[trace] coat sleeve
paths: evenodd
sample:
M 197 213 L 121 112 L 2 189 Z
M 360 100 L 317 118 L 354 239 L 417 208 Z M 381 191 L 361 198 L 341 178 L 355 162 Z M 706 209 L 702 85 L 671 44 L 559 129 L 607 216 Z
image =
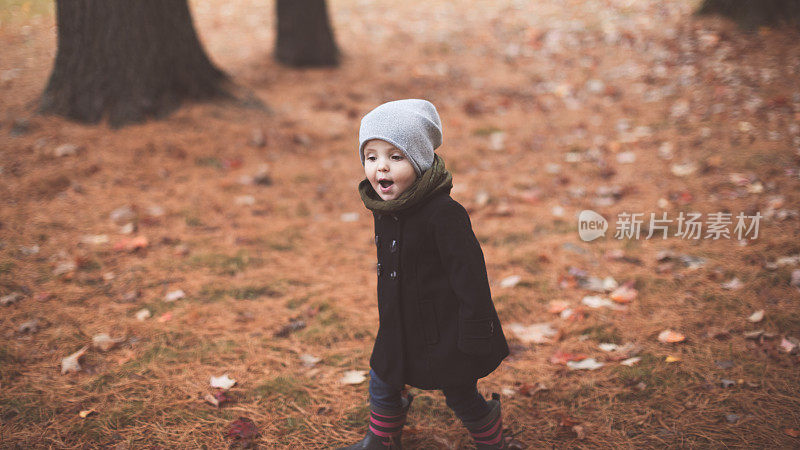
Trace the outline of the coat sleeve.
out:
M 451 287 L 459 302 L 458 348 L 465 353 L 484 355 L 491 352 L 490 338 L 495 331 L 499 329 L 499 324 L 494 323 L 495 314 L 490 291 L 483 252 L 473 231 L 468 214 L 462 205 L 454 201 L 450 201 L 443 204 L 432 217 L 432 227 L 441 262 Z

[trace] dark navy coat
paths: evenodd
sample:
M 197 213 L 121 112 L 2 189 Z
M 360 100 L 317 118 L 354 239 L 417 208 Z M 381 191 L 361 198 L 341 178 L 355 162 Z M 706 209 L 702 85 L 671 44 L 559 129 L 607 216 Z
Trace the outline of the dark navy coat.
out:
M 377 253 L 377 292 L 380 325 L 370 361 L 371 367 L 382 381 L 399 388 L 406 384 L 423 389 L 432 389 L 467 384 L 492 372 L 510 352 L 491 297 L 483 253 L 473 231 L 467 211 L 446 192 L 439 192 L 410 209 L 394 214 L 373 212 Z

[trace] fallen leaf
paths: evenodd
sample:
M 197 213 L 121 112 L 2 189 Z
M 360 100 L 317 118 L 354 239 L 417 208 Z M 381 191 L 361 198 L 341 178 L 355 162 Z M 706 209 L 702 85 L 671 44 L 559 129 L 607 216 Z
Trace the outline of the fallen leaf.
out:
M 796 438 L 800 437 L 800 429 L 792 428 L 786 428 L 783 430 L 785 434 L 794 438 Z
M 511 387 L 505 386 L 501 389 L 501 395 L 505 397 L 511 397 L 515 396 L 518 392 L 517 390 Z
M 234 203 L 239 206 L 250 206 L 255 205 L 256 201 L 255 197 L 251 195 L 243 195 L 239 196 L 234 197 Z
M 559 314 L 569 308 L 569 303 L 565 301 L 561 300 L 552 300 L 549 302 L 548 313 Z
M 90 346 L 85 346 L 76 352 L 66 357 L 62 358 L 61 363 L 61 373 L 65 374 L 68 372 L 77 372 L 81 370 L 81 367 L 79 363 L 79 359 L 85 354 L 89 347 Z
M 601 362 L 596 361 L 595 358 L 588 358 L 581 361 L 567 361 L 566 365 L 569 369 L 576 370 L 595 370 L 604 366 L 605 364 Z
M 81 239 L 81 243 L 89 245 L 99 245 L 104 244 L 109 242 L 109 236 L 102 234 L 100 235 L 84 235 Z
M 126 205 L 116 209 L 110 213 L 109 218 L 118 225 L 130 222 L 136 219 L 136 213 L 130 206 Z
M 206 393 L 203 399 L 210 404 L 216 407 L 220 407 L 221 405 L 229 400 L 223 391 L 217 391 L 213 393 Z
M 171 312 L 166 312 L 157 318 L 157 322 L 162 323 L 163 323 L 170 321 L 173 317 L 173 313 Z
M 661 332 L 658 336 L 658 340 L 663 343 L 676 343 L 681 342 L 685 340 L 685 336 L 682 334 L 668 329 Z
M 745 285 L 736 277 L 735 277 L 730 280 L 729 281 L 722 284 L 722 288 L 729 290 L 737 290 L 743 287 Z
M 92 347 L 104 352 L 109 350 L 118 344 L 125 341 L 125 337 L 117 338 L 112 338 L 107 334 L 103 333 L 94 336 L 92 340 Z
M 686 162 L 688 163 L 676 164 L 672 164 L 671 169 L 672 174 L 676 176 L 683 177 L 688 176 L 696 172 L 697 168 L 696 164 L 692 162 Z
M 8 306 L 13 304 L 23 299 L 23 295 L 17 292 L 13 292 L 13 293 L 0 297 L 0 305 L 4 306 Z
M 760 322 L 764 317 L 765 311 L 763 310 L 758 310 L 749 316 L 747 320 L 754 323 Z
M 227 373 L 222 376 L 216 377 L 210 377 L 210 383 L 211 387 L 219 388 L 224 390 L 228 390 L 236 384 L 236 381 L 230 378 Z
M 797 347 L 798 349 L 798 345 L 796 342 L 792 342 L 791 338 L 789 338 L 783 337 L 779 345 L 780 349 L 785 352 L 788 353 L 792 353 Z
M 510 323 L 507 328 L 516 335 L 516 337 L 525 343 L 534 343 L 538 344 L 550 342 L 551 338 L 557 335 L 557 330 L 553 328 L 549 323 L 538 323 L 526 326 L 519 323 Z
M 186 295 L 184 291 L 180 289 L 176 290 L 174 290 L 169 292 L 165 295 L 164 300 L 166 302 L 171 302 L 175 301 L 179 299 L 185 298 Z
M 143 321 L 151 317 L 152 313 L 147 309 L 146 308 L 139 310 L 135 315 L 136 319 L 140 321 Z
M 352 385 L 359 384 L 365 381 L 367 372 L 363 370 L 349 370 L 351 371 L 346 371 L 339 381 L 343 384 L 348 385 Z
M 479 208 L 485 207 L 491 200 L 490 193 L 485 190 L 479 190 L 475 195 L 475 206 Z
M 670 355 L 665 358 L 665 362 L 668 363 L 672 363 L 681 361 L 682 360 L 678 357 L 672 356 Z
M 764 333 L 764 330 L 755 330 L 753 331 L 744 333 L 744 337 L 747 339 L 757 339 L 761 337 Z
M 244 417 L 240 417 L 232 422 L 229 426 L 226 436 L 237 440 L 249 441 L 255 439 L 260 435 L 255 424 L 251 419 Z
M 39 328 L 39 323 L 38 319 L 32 319 L 21 324 L 18 329 L 19 333 L 34 333 L 38 332 Z
M 799 289 L 800 289 L 800 269 L 798 269 L 792 271 L 791 276 L 790 285 Z
M 87 409 L 89 410 L 83 410 L 79 412 L 79 417 L 84 418 L 85 418 L 92 414 L 96 414 L 96 411 L 92 409 Z
M 144 236 L 139 236 L 132 238 L 125 238 L 119 241 L 114 245 L 113 249 L 116 251 L 123 251 L 132 252 L 137 250 L 141 248 L 146 248 L 149 244 L 148 239 Z
M 573 353 L 568 353 L 558 350 L 549 358 L 550 363 L 555 364 L 565 365 L 570 361 L 576 361 L 585 359 L 587 356 L 583 354 Z
M 598 344 L 598 347 L 602 350 L 609 352 L 606 360 L 613 361 L 619 361 L 627 359 L 637 355 L 641 351 L 640 347 L 633 343 L 628 342 L 622 345 L 620 345 L 605 343 Z
M 132 234 L 135 230 L 135 225 L 132 223 L 128 223 L 124 225 L 122 225 L 119 229 L 119 233 L 122 234 L 127 235 Z
M 519 282 L 521 280 L 521 276 L 517 275 L 513 275 L 503 279 L 500 283 L 500 287 L 503 288 L 510 288 L 516 286 Z
M 354 222 L 358 221 L 359 217 L 359 213 L 355 212 L 351 212 L 347 213 L 342 213 L 340 216 L 340 220 L 343 222 Z
M 585 296 L 581 301 L 582 304 L 591 308 L 599 308 L 606 307 L 610 309 L 619 311 L 628 309 L 625 305 L 620 305 L 606 298 L 599 296 Z
M 633 366 L 641 360 L 641 357 L 631 357 L 620 362 L 621 365 L 629 366 Z
M 636 160 L 636 155 L 634 152 L 630 151 L 626 151 L 617 154 L 617 162 L 621 164 L 630 164 L 635 162 Z
M 300 357 L 299 357 L 304 366 L 308 367 L 312 367 L 322 360 L 321 359 L 321 358 L 308 354 L 301 354 Z
M 616 344 L 610 343 L 599 343 L 598 346 L 601 350 L 608 352 L 613 352 L 617 351 L 620 347 Z
M 544 383 L 538 382 L 532 385 L 530 384 L 524 384 L 519 387 L 518 391 L 522 394 L 526 396 L 532 396 L 538 392 L 550 390 Z
M 609 294 L 609 297 L 614 301 L 618 303 L 623 303 L 623 304 L 632 302 L 638 295 L 638 291 L 632 287 L 632 283 L 625 283 L 619 287 Z

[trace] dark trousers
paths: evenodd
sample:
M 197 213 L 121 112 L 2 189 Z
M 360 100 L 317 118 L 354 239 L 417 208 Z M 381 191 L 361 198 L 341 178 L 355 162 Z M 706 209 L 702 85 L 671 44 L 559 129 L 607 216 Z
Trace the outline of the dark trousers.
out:
M 489 413 L 490 409 L 482 395 L 477 391 L 477 380 L 469 385 L 454 387 L 450 387 L 442 389 L 447 405 L 460 420 L 467 422 L 475 421 L 484 417 Z M 370 370 L 369 392 L 371 405 L 393 410 L 402 408 L 401 395 L 401 390 L 392 387 L 381 380 L 374 371 Z

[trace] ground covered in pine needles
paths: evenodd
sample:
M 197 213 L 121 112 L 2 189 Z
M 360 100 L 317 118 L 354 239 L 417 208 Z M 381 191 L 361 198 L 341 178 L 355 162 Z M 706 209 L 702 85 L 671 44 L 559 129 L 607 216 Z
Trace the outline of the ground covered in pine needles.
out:
M 0 447 L 163 448 L 246 446 L 313 448 L 343 445 L 363 436 L 367 415 L 367 382 L 351 371 L 365 371 L 377 325 L 375 261 L 371 217 L 355 190 L 364 173 L 356 155 L 359 118 L 382 101 L 426 97 L 438 107 L 445 128 L 442 155 L 454 176 L 453 197 L 467 207 L 486 258 L 492 294 L 513 353 L 498 370 L 478 383 L 482 393 L 501 392 L 506 424 L 532 447 L 794 447 L 800 445 L 800 408 L 797 341 L 800 336 L 800 249 L 798 216 L 800 152 L 800 36 L 792 30 L 762 29 L 747 35 L 721 19 L 694 17 L 695 2 L 631 0 L 422 2 L 336 0 L 328 4 L 344 62 L 336 69 L 292 70 L 270 60 L 274 34 L 273 4 L 249 2 L 191 2 L 198 32 L 212 60 L 268 104 L 272 113 L 224 103 L 187 105 L 168 118 L 115 130 L 33 114 L 55 56 L 55 25 L 50 2 L 3 2 L 0 36 L 0 280 Z M 418 391 L 403 440 L 409 448 L 468 448 L 469 438 L 437 392 Z M 664 231 L 649 224 L 650 212 L 670 218 L 698 211 L 707 225 L 716 212 L 730 213 L 729 236 L 679 237 L 676 221 Z M 578 236 L 577 213 L 591 208 L 610 221 L 605 237 L 585 243 Z M 615 236 L 623 212 L 644 214 L 641 236 Z M 736 235 L 737 214 L 761 215 L 758 234 Z M 236 384 L 226 390 L 210 386 L 210 378 L 227 374 Z

